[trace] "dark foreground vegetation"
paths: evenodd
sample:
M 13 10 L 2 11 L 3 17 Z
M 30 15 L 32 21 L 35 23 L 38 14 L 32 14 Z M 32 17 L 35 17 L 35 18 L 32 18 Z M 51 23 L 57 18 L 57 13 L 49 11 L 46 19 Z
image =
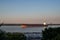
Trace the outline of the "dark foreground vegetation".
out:
M 60 40 L 60 27 L 56 28 L 44 28 L 46 29 L 42 31 L 42 40 Z M 12 33 L 8 32 L 8 33 L 4 31 L 0 30 L 0 40 L 26 40 L 26 36 L 22 33 L 14 32 Z
M 42 40 L 60 40 L 60 27 L 56 28 L 47 28 L 43 31 L 42 32 L 43 35 Z
M 26 36 L 22 33 L 12 33 L 8 32 L 8 33 L 1 30 L 0 31 L 0 40 L 26 40 Z

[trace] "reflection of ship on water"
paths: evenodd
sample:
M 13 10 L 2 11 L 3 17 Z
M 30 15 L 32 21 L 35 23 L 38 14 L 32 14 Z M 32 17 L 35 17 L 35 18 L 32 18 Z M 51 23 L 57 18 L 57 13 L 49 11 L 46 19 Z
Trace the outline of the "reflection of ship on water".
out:
M 27 40 L 41 40 L 42 38 L 42 33 L 40 32 L 24 32 L 25 36 L 26 34 Z

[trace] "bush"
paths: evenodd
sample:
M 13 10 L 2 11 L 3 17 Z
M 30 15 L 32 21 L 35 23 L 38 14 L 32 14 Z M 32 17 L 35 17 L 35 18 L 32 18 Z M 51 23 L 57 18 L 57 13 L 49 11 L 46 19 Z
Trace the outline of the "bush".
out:
M 0 30 L 0 40 L 5 40 L 6 39 L 5 35 L 6 33 L 4 31 Z
M 0 40 L 26 40 L 26 36 L 22 33 L 18 33 L 14 32 L 16 33 L 11 33 L 9 32 L 7 33 L 1 30 L 0 31 Z
M 60 40 L 60 27 L 58 28 L 47 28 L 43 31 L 42 32 L 43 36 L 42 40 Z

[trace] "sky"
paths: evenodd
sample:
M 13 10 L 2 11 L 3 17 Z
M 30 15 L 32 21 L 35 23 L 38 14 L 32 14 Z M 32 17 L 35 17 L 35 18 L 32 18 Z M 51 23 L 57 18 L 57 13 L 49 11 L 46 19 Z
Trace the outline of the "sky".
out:
M 32 23 L 35 24 L 33 23 L 38 24 L 45 22 L 50 23 L 59 23 L 60 25 L 60 0 L 0 0 L 0 24 L 1 22 L 8 23 L 30 23 L 28 24 Z

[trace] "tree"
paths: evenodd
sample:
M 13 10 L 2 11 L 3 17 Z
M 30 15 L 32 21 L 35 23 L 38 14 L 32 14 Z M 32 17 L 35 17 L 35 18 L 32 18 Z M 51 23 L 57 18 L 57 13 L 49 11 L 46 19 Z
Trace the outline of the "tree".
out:
M 5 33 L 6 35 L 5 31 L 0 30 L 0 40 L 5 40 L 6 39 L 5 35 L 6 37 Z
M 46 28 L 46 29 L 42 31 L 43 36 L 42 40 L 60 40 L 60 27 L 58 28 Z

